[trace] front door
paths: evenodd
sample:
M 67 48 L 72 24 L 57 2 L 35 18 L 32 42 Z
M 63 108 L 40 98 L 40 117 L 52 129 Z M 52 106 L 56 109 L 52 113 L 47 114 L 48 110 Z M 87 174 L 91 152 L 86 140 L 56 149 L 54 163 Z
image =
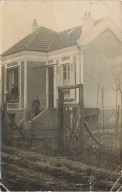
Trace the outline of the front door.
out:
M 54 75 L 53 71 L 54 73 L 53 67 L 49 67 L 48 70 L 48 102 L 49 108 L 54 108 L 54 76 L 53 73 Z

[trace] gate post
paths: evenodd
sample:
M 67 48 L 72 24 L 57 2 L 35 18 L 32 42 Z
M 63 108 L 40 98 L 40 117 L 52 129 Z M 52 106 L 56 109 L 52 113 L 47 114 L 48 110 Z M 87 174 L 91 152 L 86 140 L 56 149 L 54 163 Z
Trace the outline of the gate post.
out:
M 57 139 L 58 145 L 58 149 L 59 153 L 63 153 L 64 151 L 64 136 L 63 121 L 63 108 L 64 96 L 62 90 L 63 89 L 58 88 L 59 101 L 58 104 L 58 117 L 59 121 L 58 132 Z
M 79 115 L 80 113 L 79 120 L 79 131 L 78 146 L 78 150 L 80 154 L 83 154 L 84 148 L 84 142 L 83 144 L 84 140 L 83 141 L 84 137 L 84 107 L 83 92 L 83 85 L 81 84 L 79 84 Z

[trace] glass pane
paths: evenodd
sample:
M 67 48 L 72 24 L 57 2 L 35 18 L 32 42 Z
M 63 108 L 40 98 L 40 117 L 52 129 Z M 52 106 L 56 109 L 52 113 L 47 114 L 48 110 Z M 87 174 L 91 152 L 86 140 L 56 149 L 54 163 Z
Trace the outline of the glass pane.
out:
M 13 101 L 11 102 L 16 101 L 18 100 L 18 68 L 14 68 L 9 70 L 8 69 L 7 80 L 9 81 L 8 90 L 8 101 L 10 102 Z
M 70 68 L 68 64 L 68 79 L 70 79 Z
M 66 66 L 64 64 L 63 69 L 63 71 L 66 71 Z
M 66 79 L 66 72 L 63 72 L 63 79 Z

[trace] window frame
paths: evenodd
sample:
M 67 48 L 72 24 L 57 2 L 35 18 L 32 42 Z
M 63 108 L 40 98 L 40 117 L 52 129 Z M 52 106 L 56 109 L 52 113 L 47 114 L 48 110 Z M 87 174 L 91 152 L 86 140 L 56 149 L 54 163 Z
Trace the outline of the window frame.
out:
M 18 101 L 19 95 L 19 66 L 14 66 L 16 67 L 11 67 L 6 69 L 7 73 L 6 82 L 6 87 L 9 97 L 9 102 L 14 101 Z M 10 96 L 12 85 L 15 85 L 18 90 L 17 98 L 15 99 L 11 99 Z M 15 75 L 15 74 L 17 73 L 17 79 Z
M 62 73 L 63 81 L 66 80 L 70 80 L 70 63 L 65 63 L 67 64 L 62 64 Z M 64 69 L 65 67 L 65 71 Z

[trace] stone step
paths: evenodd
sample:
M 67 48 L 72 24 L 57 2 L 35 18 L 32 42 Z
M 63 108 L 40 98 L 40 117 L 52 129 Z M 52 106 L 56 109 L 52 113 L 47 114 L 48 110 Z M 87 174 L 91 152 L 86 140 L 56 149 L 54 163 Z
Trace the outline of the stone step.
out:
M 33 121 L 33 127 L 34 129 L 45 130 L 56 130 L 58 127 L 58 114 L 57 109 L 52 109 L 54 110 L 49 109 L 45 111 L 45 112 L 38 116 L 38 118 Z

